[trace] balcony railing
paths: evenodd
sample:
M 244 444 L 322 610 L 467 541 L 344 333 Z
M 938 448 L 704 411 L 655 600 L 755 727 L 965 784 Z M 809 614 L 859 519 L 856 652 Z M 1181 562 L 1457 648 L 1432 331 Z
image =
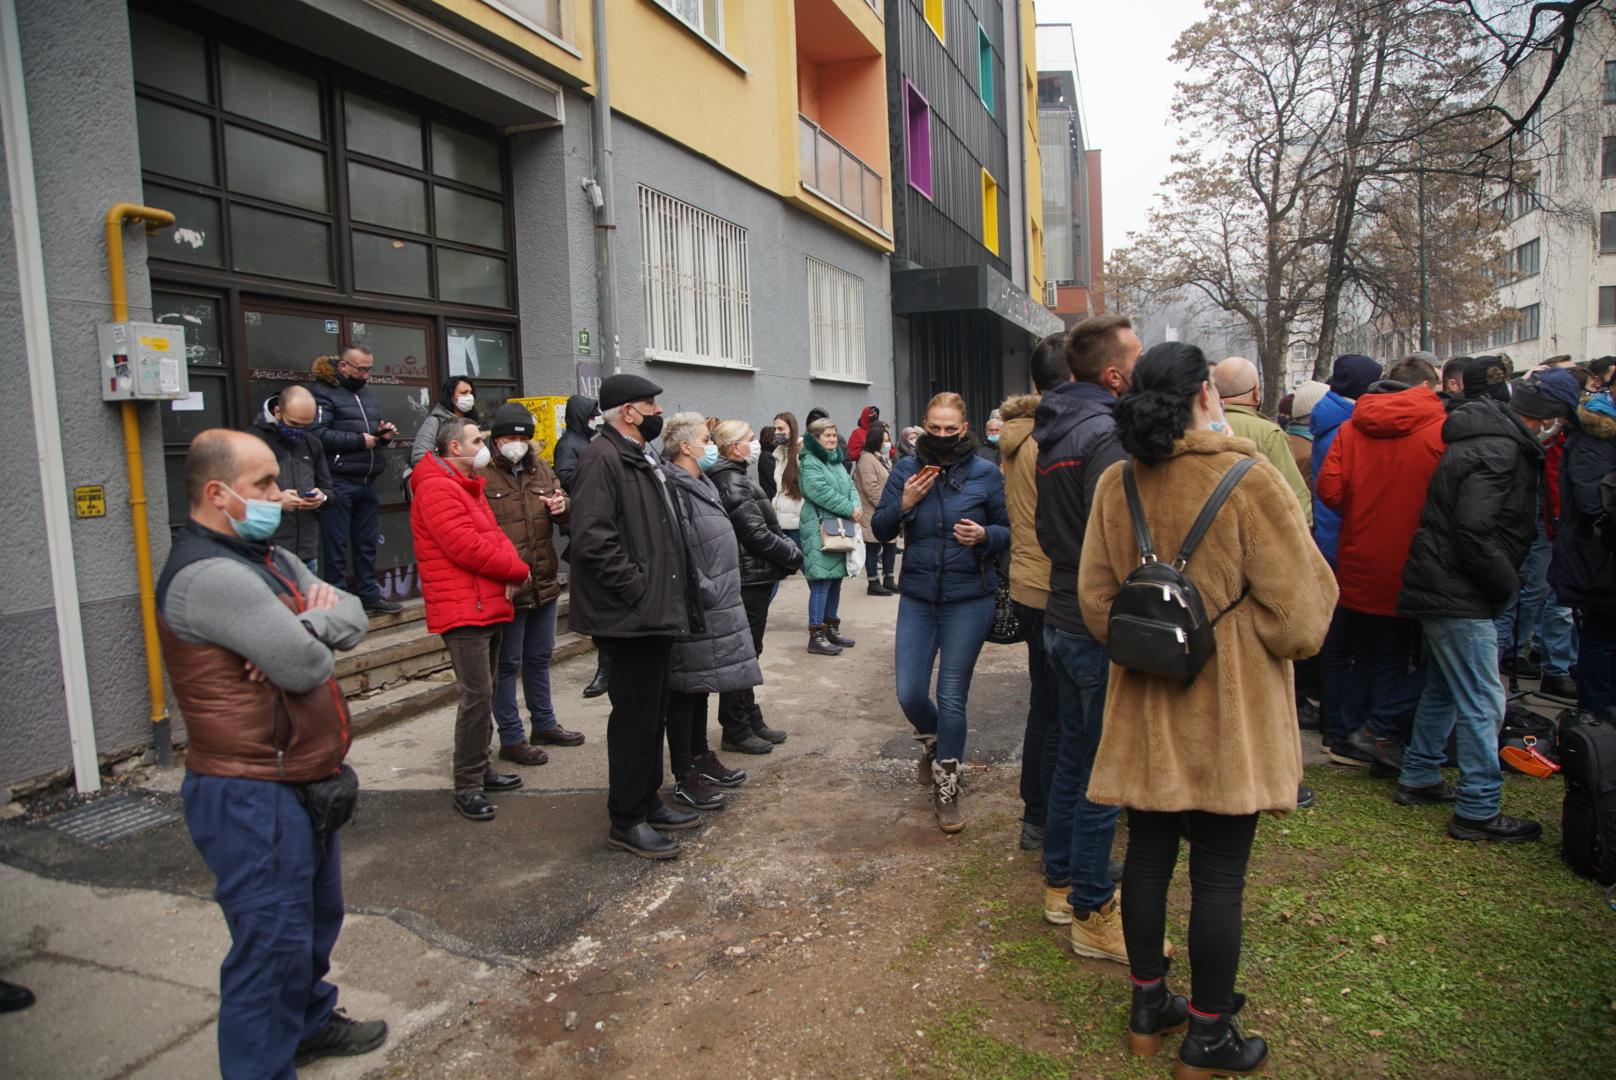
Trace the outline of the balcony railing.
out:
M 882 176 L 807 118 L 799 114 L 799 167 L 803 184 L 872 226 L 884 231 L 884 201 Z

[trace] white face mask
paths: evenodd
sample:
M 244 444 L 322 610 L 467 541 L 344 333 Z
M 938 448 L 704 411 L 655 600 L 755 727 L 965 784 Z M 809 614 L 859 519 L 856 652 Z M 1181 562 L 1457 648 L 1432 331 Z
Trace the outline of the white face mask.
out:
M 598 431 L 601 427 L 604 419 L 598 415 L 591 418 L 588 422 L 588 427 L 590 431 Z
M 489 447 L 485 444 L 478 449 L 475 455 L 472 459 L 472 465 L 474 469 L 484 469 L 490 464 L 492 456 Z
M 455 399 L 455 404 L 462 413 L 468 413 L 472 411 L 475 406 L 476 402 L 474 395 L 470 394 L 462 394 Z
M 747 460 L 748 464 L 754 464 L 759 460 L 762 451 L 761 442 L 755 439 L 748 444 L 748 451 Z
M 502 444 L 499 449 L 502 455 L 512 464 L 516 464 L 525 457 L 530 447 L 530 442 L 523 440 L 514 440 Z

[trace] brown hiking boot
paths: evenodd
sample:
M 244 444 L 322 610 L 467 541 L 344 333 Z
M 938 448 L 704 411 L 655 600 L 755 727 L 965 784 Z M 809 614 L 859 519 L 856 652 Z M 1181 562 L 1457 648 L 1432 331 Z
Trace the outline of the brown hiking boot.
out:
M 917 776 L 918 782 L 929 787 L 933 782 L 932 770 L 935 759 L 935 749 L 936 737 L 932 735 L 917 735 L 913 736 L 921 745 L 921 757 L 918 763 Z
M 1073 950 L 1077 955 L 1127 964 L 1128 960 L 1122 925 L 1119 896 L 1115 895 L 1099 910 L 1085 913 L 1074 912 L 1071 922 L 1070 937 Z
M 1046 882 L 1044 888 L 1043 916 L 1046 922 L 1055 925 L 1067 925 L 1073 921 L 1073 910 L 1069 900 L 1069 886 L 1053 886 Z
M 932 767 L 934 812 L 940 828 L 946 833 L 957 833 L 964 828 L 965 822 L 960 805 L 959 772 L 960 763 L 956 760 L 933 761 Z

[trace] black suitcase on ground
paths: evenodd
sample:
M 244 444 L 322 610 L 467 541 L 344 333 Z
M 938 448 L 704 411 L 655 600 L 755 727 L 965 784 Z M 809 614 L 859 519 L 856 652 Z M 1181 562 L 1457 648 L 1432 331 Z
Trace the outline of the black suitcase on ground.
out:
M 1565 860 L 1579 874 L 1594 878 L 1606 885 L 1616 884 L 1616 708 L 1599 718 L 1589 718 L 1564 730 L 1560 761 L 1566 789 L 1562 813 L 1562 853 Z

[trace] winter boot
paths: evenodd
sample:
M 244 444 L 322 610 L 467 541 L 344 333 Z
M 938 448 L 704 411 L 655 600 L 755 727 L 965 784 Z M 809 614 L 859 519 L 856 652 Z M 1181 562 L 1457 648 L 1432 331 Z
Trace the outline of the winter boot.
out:
M 1245 1076 L 1260 1072 L 1266 1063 L 1267 1045 L 1261 1037 L 1243 1037 L 1235 1017 L 1245 1003 L 1244 995 L 1236 994 L 1234 1007 L 1228 1014 L 1208 1015 L 1189 1010 L 1189 1030 L 1181 1044 L 1174 1074 L 1175 1080 L 1211 1080 L 1216 1076 Z
M 933 775 L 932 771 L 935 758 L 935 749 L 936 739 L 935 735 L 914 735 L 913 738 L 921 744 L 921 755 L 917 772 L 919 782 L 923 785 L 930 785 L 933 781 Z
M 868 578 L 867 594 L 873 596 L 886 596 L 891 594 L 877 577 L 872 576 Z
M 611 665 L 610 660 L 606 653 L 597 650 L 597 668 L 592 680 L 584 690 L 582 695 L 587 699 L 597 697 L 606 694 Z
M 1188 1025 L 1188 1003 L 1184 996 L 1171 994 L 1164 976 L 1146 984 L 1133 982 L 1132 1007 L 1128 1024 L 1130 1053 L 1139 1056 L 1155 1056 L 1159 1050 L 1163 1035 L 1185 1031 Z
M 847 638 L 840 634 L 840 619 L 827 619 L 825 625 L 825 636 L 830 643 L 844 649 L 853 647 L 856 643 L 853 639 Z
M 764 720 L 759 709 L 750 718 L 751 731 L 757 736 L 775 745 L 783 744 L 788 737 L 786 732 L 769 727 Z
M 940 828 L 946 833 L 956 833 L 964 829 L 965 823 L 960 805 L 959 774 L 960 763 L 956 760 L 933 761 L 932 767 L 934 812 Z
M 899 592 L 898 585 L 894 577 L 890 574 L 883 575 L 883 586 L 890 595 L 897 595 Z
M 813 625 L 809 627 L 810 635 L 807 651 L 812 654 L 832 656 L 839 655 L 842 651 L 841 647 L 833 643 L 828 639 L 825 625 Z

